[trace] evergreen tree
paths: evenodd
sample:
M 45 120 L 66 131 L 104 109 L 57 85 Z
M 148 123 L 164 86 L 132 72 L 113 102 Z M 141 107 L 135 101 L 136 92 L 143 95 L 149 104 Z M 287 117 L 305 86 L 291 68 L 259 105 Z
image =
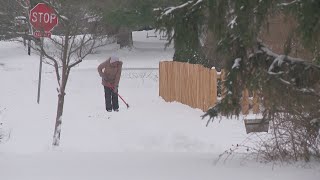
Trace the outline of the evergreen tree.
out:
M 207 65 L 207 62 L 201 49 L 201 45 L 199 37 L 201 33 L 201 28 L 204 22 L 204 12 L 205 4 L 201 1 L 195 0 L 191 1 L 187 1 L 183 0 L 185 1 L 180 1 L 179 5 L 175 7 L 170 7 L 158 10 L 157 27 L 160 31 L 165 31 L 167 35 L 169 40 L 169 45 L 173 40 L 174 44 L 175 52 L 173 59 L 176 61 L 184 62 L 188 62 L 194 64 L 200 64 Z
M 12 1 L 10 0 L 4 0 L 0 1 L 0 22 L 1 20 L 0 27 L 0 40 L 5 39 L 10 39 L 12 38 L 21 36 L 21 34 L 18 34 L 23 32 L 27 29 L 26 26 L 26 21 L 25 19 L 23 23 L 22 21 L 19 22 L 17 18 L 20 17 L 25 16 L 25 13 L 17 0 Z
M 278 1 L 268 0 L 245 0 L 237 1 L 209 0 L 209 6 L 211 15 L 210 22 L 217 36 L 222 37 L 219 46 L 219 52 L 223 53 L 226 58 L 227 64 L 226 68 L 228 75 L 225 84 L 227 91 L 223 100 L 205 114 L 212 118 L 216 117 L 219 113 L 228 116 L 240 114 L 240 105 L 242 93 L 245 89 L 259 91 L 264 109 L 263 114 L 265 120 L 270 120 L 275 127 L 272 129 L 275 141 L 271 141 L 277 150 L 277 152 L 266 152 L 271 156 L 282 160 L 286 158 L 297 160 L 301 158 L 307 160 L 313 155 L 320 157 L 320 143 L 317 139 L 319 132 L 319 115 L 320 103 L 319 105 L 320 96 L 319 92 L 320 76 L 320 67 L 308 60 L 292 58 L 287 55 L 290 51 L 284 52 L 284 55 L 278 55 L 269 50 L 263 43 L 259 41 L 258 36 L 262 26 L 267 20 L 269 15 L 274 12 L 288 10 L 288 15 L 297 17 L 298 27 L 297 32 L 301 38 L 305 40 L 305 46 L 315 53 L 315 58 L 317 58 L 317 52 L 319 32 L 319 20 L 318 16 L 320 8 L 319 3 L 315 1 L 294 1 L 282 3 Z M 284 144 L 279 144 L 279 142 L 288 142 Z M 288 144 L 293 145 L 288 147 Z
M 319 12 L 320 6 L 320 1 L 309 0 L 305 0 L 303 1 L 291 1 L 291 3 L 284 3 L 280 4 L 282 9 L 289 13 L 291 15 L 295 17 L 298 22 L 298 31 L 303 40 L 304 44 L 305 48 L 306 47 L 313 52 L 314 57 L 313 61 L 319 64 L 320 66 L 320 10 Z
M 224 69 L 227 75 L 224 84 L 226 91 L 223 99 L 207 112 L 203 117 L 209 116 L 209 122 L 219 115 L 231 116 L 235 115 L 239 116 L 241 112 L 241 102 L 242 92 L 246 89 L 259 92 L 263 107 L 264 121 L 270 121 L 274 124 L 272 147 L 277 150 L 266 153 L 274 159 L 302 159 L 309 160 L 312 155 L 320 156 L 319 126 L 320 122 L 320 66 L 316 64 L 319 60 L 320 2 L 312 0 L 301 1 L 295 0 L 290 1 L 268 0 L 195 0 L 186 2 L 174 8 L 163 9 L 158 17 L 159 29 L 164 26 L 169 34 L 174 33 L 170 38 L 179 42 L 175 44 L 176 51 L 175 55 L 180 53 L 180 45 L 186 45 L 191 42 L 194 36 L 201 37 L 197 31 L 191 31 L 205 23 L 214 33 L 215 37 L 219 39 L 217 46 L 217 51 L 226 61 Z M 296 34 L 305 41 L 304 46 L 314 53 L 314 60 L 306 60 L 289 57 L 290 49 L 290 43 L 286 43 L 288 47 L 282 55 L 276 54 L 266 47 L 258 38 L 262 28 L 267 23 L 268 17 L 277 12 L 284 13 L 289 16 L 295 18 L 297 22 Z M 190 46 L 195 52 L 199 48 Z M 183 38 L 179 39 L 179 32 Z M 202 18 L 205 21 L 197 21 Z

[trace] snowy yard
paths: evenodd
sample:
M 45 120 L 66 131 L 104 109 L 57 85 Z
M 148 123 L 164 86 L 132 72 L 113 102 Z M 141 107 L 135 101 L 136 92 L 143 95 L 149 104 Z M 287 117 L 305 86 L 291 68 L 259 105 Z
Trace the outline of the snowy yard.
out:
M 319 164 L 311 163 L 306 165 L 302 163 L 283 166 L 279 165 L 259 163 L 254 160 L 245 160 L 239 155 L 225 162 L 215 162 L 220 154 L 233 145 L 242 143 L 248 138 L 242 120 L 230 120 L 216 121 L 206 127 L 207 121 L 200 118 L 203 112 L 178 103 L 166 103 L 158 94 L 158 71 L 154 69 L 137 69 L 141 68 L 158 68 L 159 61 L 172 59 L 173 53 L 172 47 L 163 50 L 165 41 L 154 38 L 146 38 L 146 32 L 135 32 L 134 37 L 134 44 L 135 48 L 131 50 L 121 50 L 114 44 L 107 46 L 96 54 L 89 56 L 86 60 L 73 70 L 67 86 L 60 147 L 53 149 L 51 145 L 54 128 L 57 101 L 56 80 L 52 67 L 47 65 L 43 67 L 40 104 L 36 103 L 38 78 L 39 58 L 37 54 L 27 55 L 25 47 L 21 44 L 10 42 L 0 42 L 0 122 L 3 123 L 2 129 L 6 135 L 0 145 L 0 177 L 4 180 L 96 180 L 101 179 L 146 180 L 190 180 L 235 179 L 252 180 L 256 179 L 271 180 L 297 180 L 302 179 L 315 180 L 320 178 L 320 171 Z M 131 105 L 128 110 L 119 98 L 120 108 L 120 113 L 106 113 L 104 105 L 103 90 L 97 70 L 98 64 L 113 54 L 117 55 L 124 61 L 124 68 L 120 82 L 119 93 Z

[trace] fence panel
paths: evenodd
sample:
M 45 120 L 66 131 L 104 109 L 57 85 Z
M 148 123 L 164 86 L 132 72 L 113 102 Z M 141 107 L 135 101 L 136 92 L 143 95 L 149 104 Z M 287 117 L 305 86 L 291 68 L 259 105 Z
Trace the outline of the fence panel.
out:
M 201 65 L 191 64 L 173 61 L 165 61 L 159 63 L 159 94 L 165 101 L 170 102 L 176 101 L 184 104 L 188 105 L 193 108 L 198 108 L 204 111 L 206 111 L 211 107 L 217 103 L 217 96 L 218 86 L 217 79 L 224 81 L 226 77 L 224 70 L 218 75 L 215 69 L 209 69 L 202 66 Z M 257 93 L 253 91 L 253 97 L 251 101 L 248 90 L 244 90 L 241 104 L 242 106 L 242 113 L 247 115 L 252 107 L 253 113 L 259 113 L 259 99 Z M 221 98 L 225 97 L 226 90 L 222 82 L 221 89 Z
M 194 108 L 198 108 L 204 111 L 206 111 L 211 107 L 217 102 L 217 72 L 213 69 L 209 69 L 204 67 L 200 65 L 184 63 L 180 62 L 171 61 L 169 62 L 160 62 L 159 67 L 159 94 L 165 101 L 169 102 L 176 101 L 190 106 Z

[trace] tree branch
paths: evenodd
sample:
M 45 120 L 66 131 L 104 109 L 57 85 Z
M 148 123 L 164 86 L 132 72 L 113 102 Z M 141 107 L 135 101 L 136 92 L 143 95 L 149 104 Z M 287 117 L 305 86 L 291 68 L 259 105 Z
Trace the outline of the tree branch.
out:
M 264 44 L 260 43 L 259 44 L 260 50 L 265 53 L 269 56 L 273 57 L 275 59 L 280 58 L 278 57 L 285 56 L 282 58 L 284 62 L 291 64 L 301 64 L 307 67 L 309 67 L 309 66 L 317 69 L 320 70 L 320 66 L 308 61 L 298 58 L 296 58 L 288 56 L 280 55 L 275 53 L 265 46 Z

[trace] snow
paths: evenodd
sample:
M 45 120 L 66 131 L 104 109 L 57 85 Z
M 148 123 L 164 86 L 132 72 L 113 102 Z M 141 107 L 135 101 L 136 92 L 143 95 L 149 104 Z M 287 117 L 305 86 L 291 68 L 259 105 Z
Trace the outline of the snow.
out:
M 272 72 L 275 67 L 275 64 L 278 68 L 279 66 L 280 68 L 283 63 L 286 56 L 284 55 L 280 55 L 276 57 L 276 58 L 270 66 L 268 72 Z
M 68 21 L 70 19 L 68 18 L 67 17 L 63 15 L 59 15 L 59 18 L 64 19 L 62 20 Z
M 236 24 L 237 25 L 236 19 L 237 21 L 237 16 L 235 17 L 234 18 L 228 25 L 228 28 L 229 26 L 232 30 Z
M 233 157 L 228 161 L 216 161 L 220 154 L 234 145 L 244 143 L 248 137 L 242 119 L 224 119 L 220 122 L 214 121 L 206 128 L 207 121 L 200 118 L 205 112 L 176 102 L 168 103 L 159 97 L 158 68 L 160 61 L 171 60 L 174 52 L 172 46 L 164 49 L 165 42 L 155 38 L 146 38 L 146 31 L 133 33 L 135 47 L 131 50 L 125 49 L 119 49 L 118 45 L 112 44 L 100 49 L 97 53 L 89 56 L 81 63 L 71 71 L 70 78 L 67 85 L 63 118 L 61 126 L 61 139 L 59 147 L 52 147 L 57 101 L 57 82 L 53 68 L 47 64 L 43 64 L 40 105 L 36 103 L 38 78 L 39 56 L 34 53 L 29 57 L 24 46 L 14 42 L 0 42 L 0 80 L 1 84 L 0 93 L 0 117 L 2 133 L 6 136 L 0 144 L 0 175 L 3 180 L 41 180 L 45 179 L 74 180 L 127 179 L 134 180 L 149 179 L 156 180 L 235 179 L 244 179 L 248 180 L 261 179 L 281 180 L 285 179 L 296 180 L 303 178 L 313 180 L 320 178 L 320 171 L 318 163 L 310 163 L 302 167 L 295 164 L 282 166 L 273 164 L 266 164 L 257 162 L 253 159 L 242 158 L 241 154 Z M 129 110 L 119 98 L 120 112 L 107 113 L 104 109 L 103 90 L 96 66 L 111 55 L 116 55 L 125 63 L 120 82 L 119 93 L 130 105 Z
M 28 19 L 24 16 L 18 16 L 14 18 L 17 20 L 24 20 Z
M 236 58 L 234 61 L 234 65 L 233 63 L 232 69 L 236 68 L 239 69 L 240 65 L 241 58 Z
M 312 124 L 315 124 L 320 123 L 320 118 L 318 119 L 313 119 L 309 122 Z
M 198 0 L 193 6 L 193 7 L 198 5 L 199 4 L 203 2 L 203 0 Z
M 183 8 L 192 3 L 193 3 L 193 1 L 189 1 L 185 3 L 175 7 L 171 7 L 167 8 L 163 14 L 162 15 L 162 16 L 166 16 L 170 14 L 174 11 L 178 9 L 179 9 Z M 198 3 L 200 2 L 195 2 Z
M 277 5 L 279 6 L 287 6 L 300 2 L 300 0 L 294 0 L 288 3 L 281 3 Z

